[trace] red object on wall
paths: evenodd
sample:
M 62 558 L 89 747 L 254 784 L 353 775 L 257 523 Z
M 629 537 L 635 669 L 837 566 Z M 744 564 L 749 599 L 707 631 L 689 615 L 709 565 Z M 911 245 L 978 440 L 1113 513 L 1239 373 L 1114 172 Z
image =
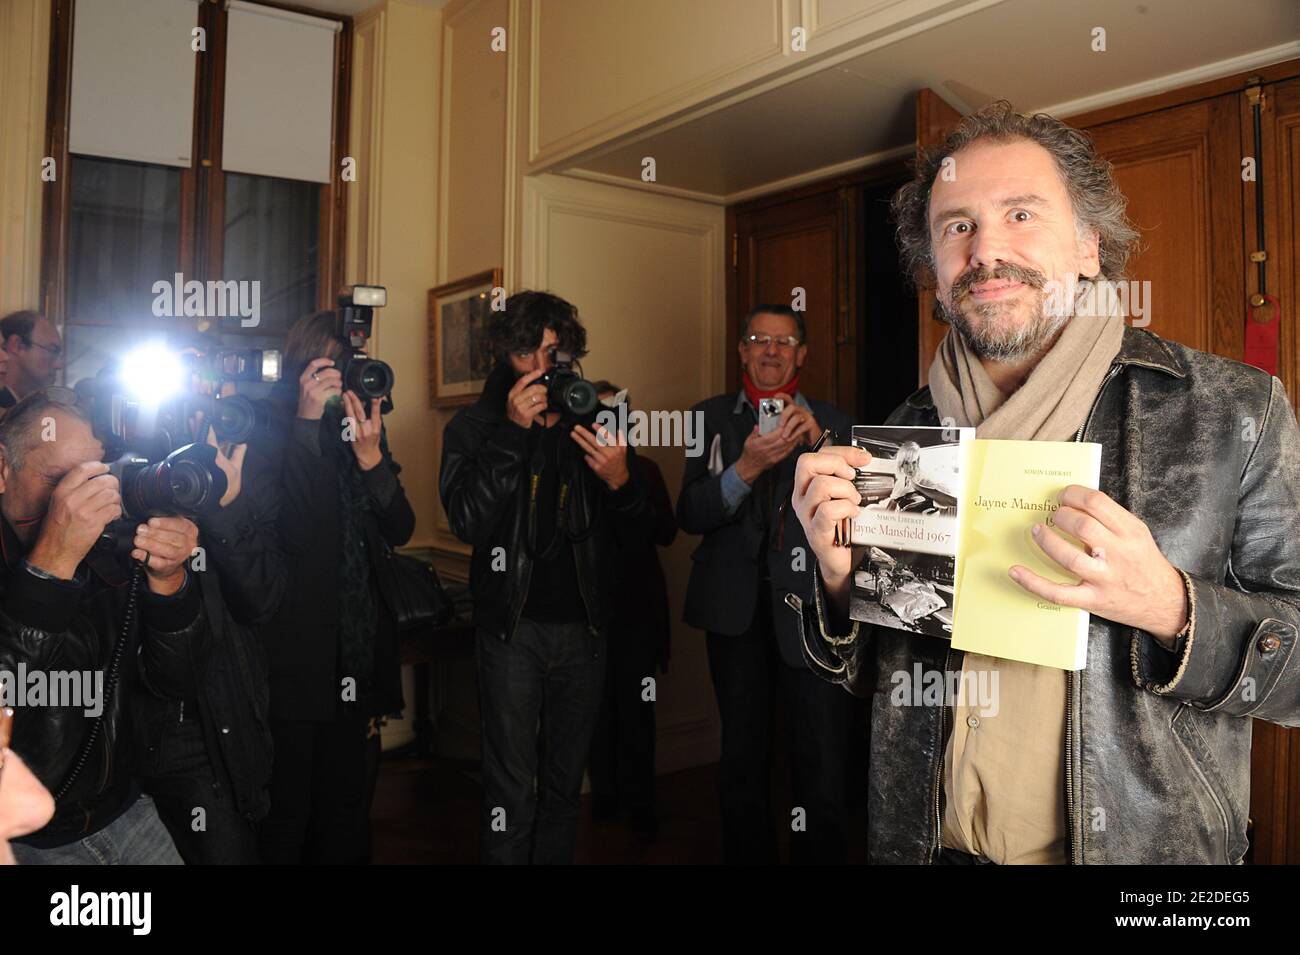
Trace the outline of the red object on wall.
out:
M 1279 351 L 1280 303 L 1276 297 L 1267 294 L 1263 296 L 1265 304 L 1261 306 L 1248 306 L 1248 314 L 1244 350 L 1245 361 L 1276 377 Z M 1265 322 L 1254 318 L 1258 309 L 1271 309 L 1272 313 Z

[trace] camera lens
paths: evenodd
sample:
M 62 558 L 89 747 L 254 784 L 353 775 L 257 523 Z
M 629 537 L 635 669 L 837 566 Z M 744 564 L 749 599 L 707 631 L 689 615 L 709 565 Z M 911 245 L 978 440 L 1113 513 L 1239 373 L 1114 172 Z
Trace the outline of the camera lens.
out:
M 212 489 L 212 482 L 209 475 L 197 461 L 182 460 L 170 465 L 164 462 L 158 466 L 159 470 L 166 468 L 166 475 L 160 474 L 160 479 L 167 481 L 168 503 L 173 509 L 189 513 L 197 513 L 204 509 Z
M 383 361 L 361 357 L 354 357 L 348 361 L 344 375 L 345 390 L 351 390 L 359 397 L 365 400 L 383 398 L 390 394 L 395 384 L 395 377 L 390 366 Z
M 562 390 L 562 404 L 564 409 L 574 416 L 582 416 L 590 413 L 596 406 L 598 402 L 598 394 L 593 384 L 585 379 L 575 377 Z
M 216 449 L 206 444 L 190 444 L 173 452 L 162 461 L 153 463 L 137 456 L 127 455 L 109 469 L 119 479 L 124 515 L 137 522 L 156 516 L 195 516 L 216 510 L 227 489 L 226 477 L 216 464 Z
M 252 402 L 244 395 L 231 395 L 212 402 L 212 413 L 211 423 L 217 439 L 221 442 L 246 443 L 253 434 L 257 424 L 257 417 Z

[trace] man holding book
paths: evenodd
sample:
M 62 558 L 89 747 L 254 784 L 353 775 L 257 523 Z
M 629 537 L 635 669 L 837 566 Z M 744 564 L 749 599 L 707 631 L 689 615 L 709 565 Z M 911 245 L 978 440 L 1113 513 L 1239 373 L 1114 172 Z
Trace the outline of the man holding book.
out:
M 838 447 L 799 458 L 792 504 L 819 562 L 809 600 L 791 599 L 813 671 L 858 693 L 875 693 L 870 791 L 871 861 L 887 863 L 1237 863 L 1247 851 L 1251 718 L 1300 725 L 1300 433 L 1281 383 L 1264 372 L 1127 327 L 1105 284 L 1120 280 L 1137 235 L 1125 217 L 1125 199 L 1086 136 L 1047 116 L 1019 116 L 1003 101 L 966 118 L 942 146 L 924 157 L 895 201 L 903 259 L 921 285 L 933 283 L 942 315 L 952 325 L 931 366 L 928 386 L 908 399 L 886 424 L 975 428 L 979 439 L 1092 442 L 1102 446 L 1099 491 L 1071 483 L 1033 530 L 1033 541 L 1066 584 L 1014 563 L 1002 568 L 1019 588 L 1012 598 L 1087 611 L 1091 616 L 1084 670 L 1066 670 L 956 650 L 936 637 L 862 626 L 848 618 L 851 552 L 834 544 L 834 527 L 859 509 L 853 471 L 870 458 L 862 449 Z M 960 697 L 934 705 L 891 705 L 890 678 L 916 668 L 942 673 L 995 672 L 996 716 L 979 717 Z

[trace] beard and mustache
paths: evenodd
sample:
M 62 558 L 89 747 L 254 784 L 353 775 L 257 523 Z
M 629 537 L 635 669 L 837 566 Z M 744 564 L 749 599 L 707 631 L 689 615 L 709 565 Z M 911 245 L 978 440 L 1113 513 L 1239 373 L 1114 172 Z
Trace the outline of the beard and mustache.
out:
M 992 268 L 981 266 L 964 272 L 953 284 L 946 296 L 936 296 L 937 317 L 953 326 L 978 358 L 1001 362 L 1020 361 L 1047 347 L 1072 315 L 1073 309 L 1060 307 L 1055 297 L 1049 304 L 1046 277 L 1039 271 L 1012 263 L 1001 263 Z M 969 312 L 961 307 L 977 284 L 1002 280 L 1022 283 L 1031 295 L 1026 306 L 1022 297 L 976 304 Z M 1016 311 L 1027 306 L 1032 316 L 1022 323 L 1015 321 Z

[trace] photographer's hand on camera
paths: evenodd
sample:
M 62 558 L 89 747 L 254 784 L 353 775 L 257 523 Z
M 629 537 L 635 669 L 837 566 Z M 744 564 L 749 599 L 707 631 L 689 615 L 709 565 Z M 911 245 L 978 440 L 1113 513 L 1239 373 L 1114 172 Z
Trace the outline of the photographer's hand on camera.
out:
M 329 399 L 342 393 L 342 373 L 335 368 L 333 360 L 328 358 L 317 358 L 308 363 L 299 379 L 299 399 L 296 417 L 311 420 L 319 420 Z
M 747 484 L 752 484 L 758 476 L 784 460 L 797 447 L 797 442 L 785 436 L 780 428 L 765 435 L 760 434 L 756 424 L 743 445 L 742 453 L 735 466 L 737 476 Z
M 780 433 L 795 445 L 805 445 L 812 446 L 821 435 L 822 429 L 811 410 L 782 395 L 777 396 L 786 399 L 781 419 Z
M 121 516 L 122 504 L 118 479 L 108 474 L 109 465 L 93 460 L 79 465 L 68 472 L 54 489 L 35 545 L 28 556 L 28 562 L 33 566 L 60 579 L 73 579 L 78 566 L 99 538 L 107 524 Z
M 506 402 L 506 412 L 509 420 L 521 428 L 530 428 L 535 420 L 545 415 L 548 405 L 546 389 L 544 385 L 533 383 L 544 374 L 546 369 L 540 368 L 523 375 L 517 379 L 507 395 Z
M 857 516 L 861 496 L 853 483 L 856 467 L 864 467 L 872 459 L 868 452 L 852 446 L 825 447 L 821 452 L 801 454 L 797 461 L 792 498 L 795 513 L 803 528 L 809 544 L 818 560 L 828 602 L 837 618 L 847 618 L 850 579 L 852 571 L 852 548 L 834 545 L 835 528 L 842 520 Z
M 353 437 L 351 445 L 361 471 L 370 471 L 382 461 L 380 439 L 382 432 L 381 399 L 372 399 L 369 417 L 367 417 L 364 403 L 351 390 L 343 393 L 345 415 L 353 421 Z
M 571 431 L 572 439 L 584 450 L 586 463 L 611 491 L 618 491 L 631 478 L 627 462 L 627 441 L 621 432 L 615 437 L 602 425 L 594 424 L 589 426 L 577 425 Z
M 134 550 L 130 554 L 135 559 L 144 562 L 150 591 L 163 596 L 175 593 L 183 586 L 186 575 L 186 564 L 198 545 L 198 528 L 192 521 L 181 517 L 151 517 L 147 523 L 139 525 L 133 541 Z

